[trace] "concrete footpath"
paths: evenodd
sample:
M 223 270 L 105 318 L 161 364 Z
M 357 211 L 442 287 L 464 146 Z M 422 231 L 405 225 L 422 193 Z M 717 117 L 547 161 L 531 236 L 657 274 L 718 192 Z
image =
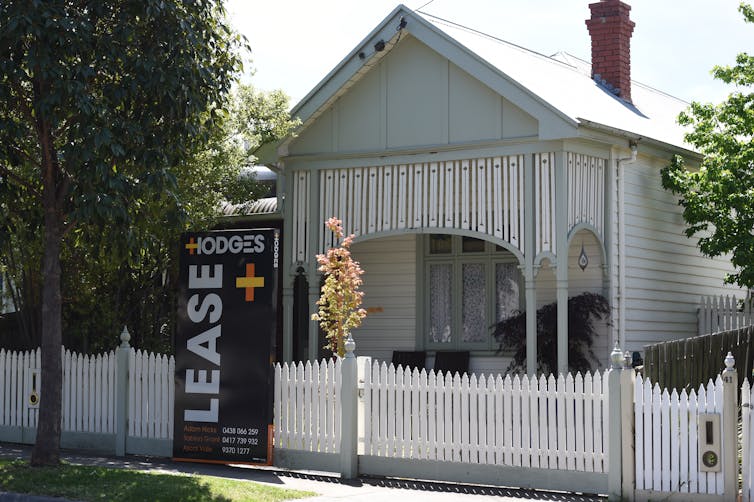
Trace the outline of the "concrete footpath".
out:
M 607 500 L 599 496 L 532 490 L 406 480 L 390 478 L 361 477 L 355 480 L 342 480 L 336 475 L 325 473 L 281 470 L 273 467 L 254 467 L 175 462 L 168 459 L 133 456 L 119 457 L 100 456 L 88 452 L 63 450 L 62 457 L 67 463 L 170 473 L 197 474 L 258 482 L 284 488 L 316 492 L 318 496 L 302 500 L 313 502 L 346 500 L 360 502 L 394 502 L 398 500 L 409 500 L 413 502 L 435 502 L 495 500 L 501 502 L 515 502 L 525 500 L 576 502 L 589 502 Z M 31 450 L 29 445 L 0 444 L 0 458 L 29 458 Z M 63 499 L 4 493 L 0 491 L 0 501 L 35 502 L 64 502 Z

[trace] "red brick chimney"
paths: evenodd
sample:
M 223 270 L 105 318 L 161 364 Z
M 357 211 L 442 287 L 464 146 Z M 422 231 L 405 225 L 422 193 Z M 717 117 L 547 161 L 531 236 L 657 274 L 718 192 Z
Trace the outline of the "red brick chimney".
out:
M 625 101 L 631 102 L 631 79 L 630 40 L 635 24 L 629 19 L 630 6 L 619 0 L 604 0 L 590 4 L 591 18 L 585 21 L 591 38 L 592 52 L 592 75 L 594 79 L 604 84 Z

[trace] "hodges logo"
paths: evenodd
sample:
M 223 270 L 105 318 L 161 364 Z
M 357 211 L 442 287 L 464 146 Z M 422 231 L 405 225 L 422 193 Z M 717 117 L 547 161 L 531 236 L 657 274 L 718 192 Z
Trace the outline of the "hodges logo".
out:
M 185 246 L 190 255 L 220 255 L 228 253 L 235 254 L 249 254 L 262 253 L 265 248 L 265 236 L 260 234 L 258 235 L 246 235 L 242 236 L 236 235 L 229 237 L 220 235 L 214 236 L 190 237 Z

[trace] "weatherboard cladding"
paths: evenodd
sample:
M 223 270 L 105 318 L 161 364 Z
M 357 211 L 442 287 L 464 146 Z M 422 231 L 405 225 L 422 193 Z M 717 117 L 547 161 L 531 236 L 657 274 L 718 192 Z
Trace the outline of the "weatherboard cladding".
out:
M 696 239 L 689 239 L 682 233 L 685 226 L 676 197 L 662 189 L 660 171 L 665 161 L 639 155 L 637 163 L 625 165 L 626 271 L 626 337 L 629 350 L 641 350 L 645 344 L 671 339 L 693 336 L 697 333 L 697 309 L 701 295 L 717 295 L 740 290 L 722 285 L 722 277 L 732 268 L 726 258 L 709 259 L 702 256 L 696 246 Z
M 365 293 L 364 308 L 376 309 L 364 319 L 362 326 L 354 330 L 354 338 L 357 343 L 359 355 L 372 357 L 386 361 L 391 360 L 393 350 L 414 350 L 416 341 L 416 240 L 420 237 L 409 234 L 353 243 L 352 251 L 353 256 L 361 265 L 364 272 L 362 289 Z

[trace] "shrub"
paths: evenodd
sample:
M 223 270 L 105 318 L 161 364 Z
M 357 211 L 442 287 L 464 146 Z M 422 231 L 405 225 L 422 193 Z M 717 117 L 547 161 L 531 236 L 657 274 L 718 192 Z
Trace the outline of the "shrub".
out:
M 569 371 L 591 372 L 594 364 L 600 364 L 592 349 L 596 333 L 594 323 L 595 319 L 609 319 L 610 309 L 608 302 L 602 295 L 591 293 L 583 293 L 568 299 L 568 353 Z M 547 374 L 557 372 L 557 303 L 551 303 L 540 308 L 537 312 L 537 372 Z M 513 360 L 506 371 L 524 372 L 526 364 L 526 313 L 518 311 L 515 315 L 495 324 L 493 334 L 499 343 L 499 351 L 513 351 Z

